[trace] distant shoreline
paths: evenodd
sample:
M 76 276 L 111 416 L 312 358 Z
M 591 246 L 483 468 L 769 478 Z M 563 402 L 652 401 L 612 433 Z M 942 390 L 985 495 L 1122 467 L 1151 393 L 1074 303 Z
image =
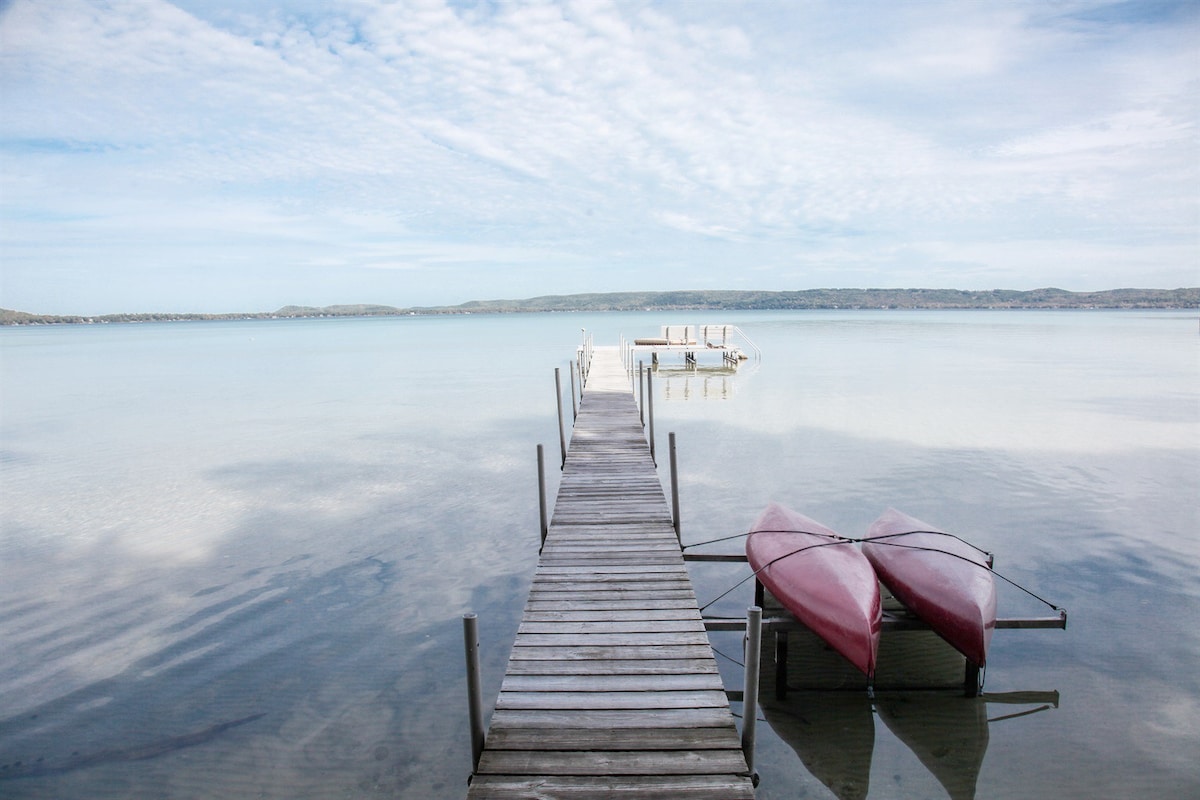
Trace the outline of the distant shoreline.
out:
M 50 315 L 0 309 L 0 325 L 86 324 L 379 316 L 414 316 L 489 313 L 662 311 L 747 311 L 770 310 L 900 309 L 1200 309 L 1200 287 L 1169 289 L 1119 289 L 1094 292 L 1074 292 L 1052 288 L 1025 291 L 1007 290 L 897 289 L 821 289 L 781 292 L 706 290 L 702 291 L 630 292 L 554 295 L 518 300 L 471 301 L 460 305 L 401 308 L 381 305 L 285 306 L 273 312 L 225 313 L 221 314 L 152 312 L 97 315 Z

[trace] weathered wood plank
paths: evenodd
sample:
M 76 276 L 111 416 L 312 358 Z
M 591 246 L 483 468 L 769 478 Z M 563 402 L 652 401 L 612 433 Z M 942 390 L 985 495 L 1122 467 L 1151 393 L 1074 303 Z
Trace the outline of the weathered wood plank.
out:
M 643 691 L 621 692 L 500 692 L 495 709 L 528 710 L 614 710 L 633 709 L 650 710 L 680 708 L 690 709 L 701 708 L 728 708 L 728 700 L 723 689 L 719 691 Z
M 609 634 L 599 633 L 518 633 L 514 646 L 522 648 L 527 647 L 583 647 L 618 646 L 625 647 L 673 645 L 690 645 L 706 647 L 709 643 L 706 635 L 702 630 L 698 632 L 630 632 Z
M 529 623 L 542 622 L 615 622 L 698 621 L 703 625 L 704 621 L 698 609 L 682 607 L 661 609 L 613 609 L 605 608 L 570 610 L 555 608 L 548 610 L 526 610 L 523 616 L 524 621 Z
M 636 800 L 640 798 L 676 798 L 680 800 L 753 800 L 754 793 L 748 780 L 715 776 L 592 776 L 539 776 L 535 777 L 487 775 L 478 775 L 472 784 L 470 797 L 491 800 Z
M 605 598 L 598 600 L 561 599 L 557 598 L 542 600 L 531 598 L 527 601 L 526 611 L 586 611 L 607 609 L 616 611 L 625 610 L 637 610 L 692 609 L 696 607 L 693 597 L 684 598 L 626 599 L 615 599 Z
M 613 659 L 596 660 L 516 659 L 510 660 L 507 670 L 507 676 L 526 675 L 657 675 L 661 676 L 707 674 L 720 675 L 715 660 L 710 657 L 704 658 L 648 659 Z
M 718 673 L 691 673 L 673 676 L 666 676 L 655 674 L 641 674 L 625 675 L 602 673 L 586 675 L 507 675 L 501 687 L 501 692 L 615 692 L 688 691 L 725 691 Z
M 745 762 L 740 749 L 661 751 L 531 751 L 487 750 L 481 759 L 477 773 L 482 774 L 529 775 L 661 775 L 733 774 L 746 771 Z
M 538 571 L 538 576 L 567 576 L 583 574 L 613 575 L 666 574 L 689 576 L 687 569 L 681 562 L 668 567 L 660 565 L 610 565 L 598 564 L 592 567 L 561 566 L 552 563 L 542 565 Z
M 637 620 L 572 622 L 564 621 L 540 622 L 527 620 L 520 625 L 518 634 L 585 634 L 600 633 L 609 634 L 640 633 L 676 633 L 680 632 L 705 633 L 705 627 L 702 620 L 657 620 L 635 619 Z
M 504 728 L 538 728 L 555 730 L 569 728 L 597 729 L 601 730 L 639 728 L 687 728 L 710 727 L 723 728 L 736 737 L 736 728 L 728 708 L 703 707 L 699 708 L 659 709 L 649 714 L 644 710 L 606 709 L 602 710 L 498 710 L 492 715 L 491 728 L 497 730 Z
M 592 751 L 601 750 L 675 750 L 730 749 L 729 729 L 708 727 L 684 728 L 618 728 L 606 729 L 584 728 L 566 728 L 550 729 L 501 727 L 489 739 L 489 748 L 501 750 L 531 750 L 535 749 Z
M 686 587 L 690 588 L 691 582 L 687 575 L 676 572 L 654 573 L 645 572 L 633 573 L 591 573 L 585 572 L 572 574 L 539 574 L 534 579 L 532 585 L 536 587 L 546 587 L 550 589 L 560 588 L 608 586 L 620 588 L 629 588 L 639 586 L 645 586 L 656 589 Z
M 635 591 L 631 590 L 627 591 L 615 589 L 604 591 L 580 591 L 573 593 L 569 591 L 536 591 L 530 593 L 530 600 L 543 602 L 568 599 L 580 601 L 639 601 L 650 602 L 661 599 L 676 599 L 690 602 L 695 604 L 695 594 L 690 590 L 676 590 L 657 592 L 646 590 Z
M 575 594 L 576 596 L 601 593 L 610 596 L 640 594 L 650 596 L 676 591 L 687 596 L 696 596 L 692 591 L 690 581 L 673 581 L 673 579 L 662 579 L 662 581 L 583 581 L 576 583 L 560 581 L 534 581 L 530 588 L 533 593 L 544 594 Z
M 669 565 L 675 563 L 675 556 L 665 554 L 650 556 L 644 554 L 630 553 L 620 557 L 614 556 L 606 558 L 594 556 L 563 556 L 553 560 L 554 563 L 566 566 L 579 566 L 586 567 L 602 562 L 616 565 L 625 564 L 658 564 Z

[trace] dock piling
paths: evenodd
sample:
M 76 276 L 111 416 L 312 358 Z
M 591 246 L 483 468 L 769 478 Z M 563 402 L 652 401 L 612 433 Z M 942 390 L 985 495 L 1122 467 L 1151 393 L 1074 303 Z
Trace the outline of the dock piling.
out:
M 463 615 L 463 625 L 470 724 L 470 733 L 472 749 L 472 774 L 478 767 L 480 758 L 484 748 L 485 736 L 479 656 L 477 616 L 474 612 Z
M 544 547 L 548 532 L 547 498 L 546 493 L 544 458 L 544 448 L 542 444 L 538 444 L 536 448 L 537 454 L 537 462 L 539 497 L 540 523 L 540 538 L 539 555 Z
M 743 702 L 743 724 L 741 740 L 743 753 L 752 779 L 755 774 L 754 765 L 754 755 L 758 698 L 762 610 L 761 606 L 751 606 L 747 613 L 747 632 L 745 640 L 745 668 Z
M 578 418 L 576 387 L 575 377 L 576 378 L 575 362 L 569 362 L 569 379 L 571 391 L 573 422 Z M 579 373 L 582 378 L 582 365 L 580 365 Z
M 646 426 L 645 413 L 645 402 L 644 379 L 645 370 L 644 367 L 644 361 L 638 361 L 638 403 L 640 420 L 643 430 Z
M 558 416 L 558 424 L 562 462 L 562 466 L 565 466 L 567 454 L 567 448 L 564 427 L 564 421 L 563 406 L 561 386 L 561 372 L 560 368 L 555 368 L 555 374 L 556 396 Z
M 678 478 L 676 443 L 676 432 L 669 432 L 669 455 L 673 526 L 677 539 L 681 544 L 681 532 Z
M 657 466 L 655 450 L 654 421 L 653 405 L 652 370 L 646 370 L 646 397 L 648 424 L 648 442 L 651 459 L 655 466 Z

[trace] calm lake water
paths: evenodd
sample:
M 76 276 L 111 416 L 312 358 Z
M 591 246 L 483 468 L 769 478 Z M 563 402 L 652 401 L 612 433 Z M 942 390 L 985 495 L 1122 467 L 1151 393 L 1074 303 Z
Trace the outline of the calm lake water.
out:
M 998 571 L 1070 611 L 1067 630 L 996 632 L 984 688 L 991 696 L 1036 692 L 1017 705 L 938 696 L 820 699 L 769 714 L 759 729 L 760 798 L 1200 797 L 1200 536 L 1200 336 L 1195 312 L 835 311 L 663 314 L 580 314 L 297 320 L 0 329 L 0 796 L 7 798 L 462 797 L 470 767 L 460 617 L 469 610 L 480 615 L 486 703 L 494 701 L 537 559 L 536 444 L 558 456 L 553 369 L 566 366 L 585 328 L 602 344 L 656 333 L 661 323 L 736 323 L 763 349 L 763 360 L 734 374 L 685 372 L 666 360 L 654 388 L 661 463 L 668 430 L 677 432 L 684 540 L 698 542 L 746 531 L 768 501 L 779 500 L 847 535 L 858 535 L 891 505 L 994 551 Z M 745 577 L 744 565 L 693 565 L 697 595 L 706 603 Z M 1034 599 L 1001 585 L 1001 616 L 1048 614 Z M 740 615 L 752 599 L 745 585 L 709 611 Z M 812 739 L 854 741 L 835 762 Z M 741 667 L 719 656 L 728 687 L 741 688 Z M 739 636 L 712 637 L 721 653 L 737 655 Z

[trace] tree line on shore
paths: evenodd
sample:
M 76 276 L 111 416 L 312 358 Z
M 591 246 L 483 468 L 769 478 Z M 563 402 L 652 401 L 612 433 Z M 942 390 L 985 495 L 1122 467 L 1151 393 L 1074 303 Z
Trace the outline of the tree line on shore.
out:
M 288 305 L 272 312 L 232 313 L 125 313 L 101 315 L 50 315 L 0 309 L 0 325 L 81 324 L 299 318 L 425 315 L 486 313 L 714 310 L 943 309 L 1056 309 L 1079 308 L 1104 309 L 1177 309 L 1200 308 L 1200 287 L 1171 289 L 1120 289 L 1092 292 L 1075 292 L 1052 288 L 1031 290 L 877 289 L 819 289 L 792 291 L 693 290 L 683 291 L 595 293 L 545 296 L 516 300 L 472 301 L 458 305 L 401 308 L 383 305 L 358 304 L 317 307 Z

